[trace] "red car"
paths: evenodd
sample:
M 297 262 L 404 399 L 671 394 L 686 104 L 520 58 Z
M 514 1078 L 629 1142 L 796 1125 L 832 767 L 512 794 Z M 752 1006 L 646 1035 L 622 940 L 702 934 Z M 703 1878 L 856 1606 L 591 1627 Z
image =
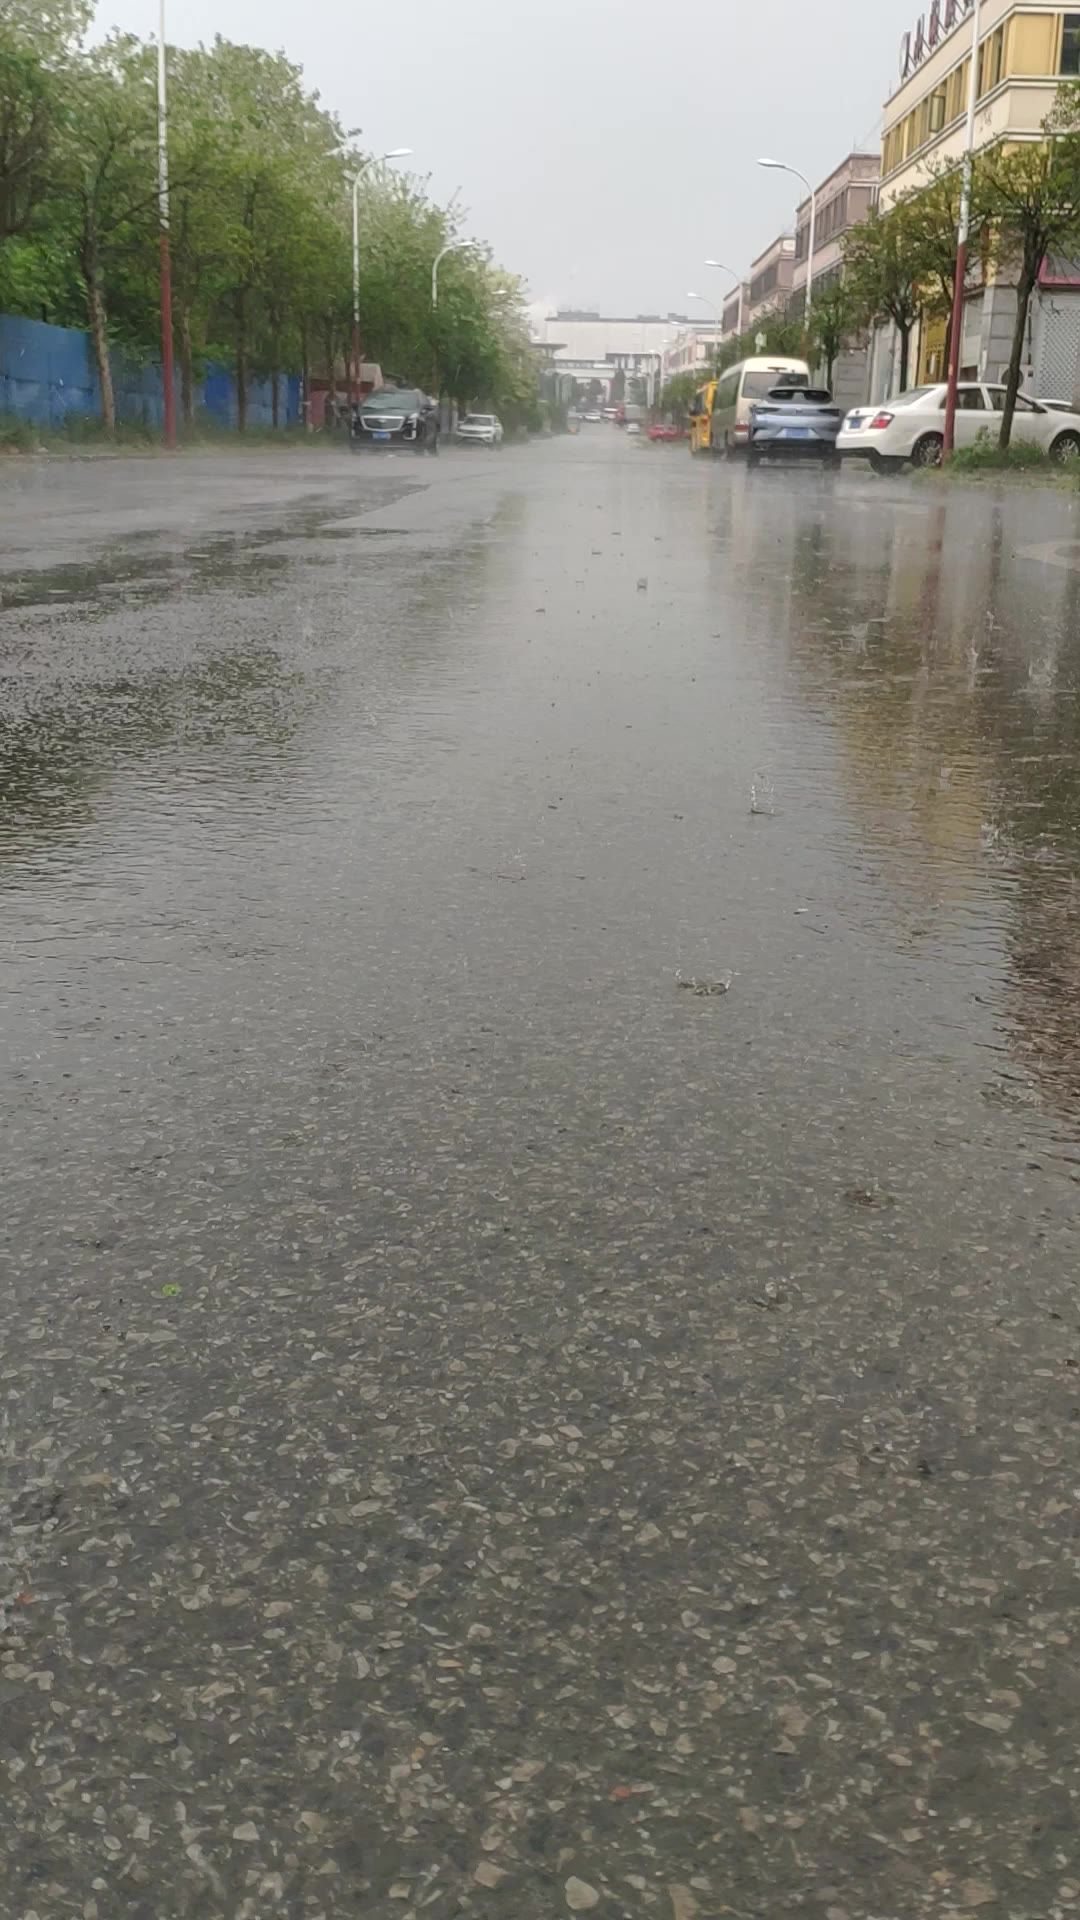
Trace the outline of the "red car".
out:
M 655 442 L 677 442 L 682 436 L 681 430 L 675 426 L 663 424 L 653 424 L 648 429 L 648 438 Z

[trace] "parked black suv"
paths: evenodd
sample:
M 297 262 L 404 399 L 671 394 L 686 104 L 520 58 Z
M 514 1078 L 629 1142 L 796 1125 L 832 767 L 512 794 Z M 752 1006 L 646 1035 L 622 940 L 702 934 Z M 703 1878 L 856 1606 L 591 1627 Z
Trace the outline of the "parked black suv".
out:
M 372 393 L 354 407 L 351 421 L 350 440 L 354 451 L 370 446 L 410 446 L 415 452 L 437 454 L 440 428 L 436 403 L 427 395 L 416 389 L 384 387 Z

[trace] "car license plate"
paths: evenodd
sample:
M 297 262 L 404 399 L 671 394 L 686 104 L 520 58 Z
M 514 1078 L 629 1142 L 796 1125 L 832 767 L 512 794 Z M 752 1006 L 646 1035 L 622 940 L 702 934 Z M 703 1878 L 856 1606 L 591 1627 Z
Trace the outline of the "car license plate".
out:
M 782 437 L 797 439 L 806 439 L 811 437 L 811 429 L 804 427 L 791 427 L 782 430 Z
M 390 440 L 391 436 L 389 430 L 374 430 L 373 437 L 376 441 L 385 442 Z

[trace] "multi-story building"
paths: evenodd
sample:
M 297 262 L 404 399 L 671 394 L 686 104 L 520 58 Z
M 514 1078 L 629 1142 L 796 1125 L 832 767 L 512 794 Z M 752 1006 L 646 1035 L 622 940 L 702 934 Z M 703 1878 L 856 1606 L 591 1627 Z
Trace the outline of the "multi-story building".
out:
M 536 331 L 537 341 L 557 343 L 556 364 L 578 366 L 608 365 L 612 380 L 617 372 L 645 381 L 651 398 L 657 393 L 662 376 L 663 355 L 679 329 L 693 325 L 688 316 L 680 314 L 610 317 L 591 310 L 561 310 L 539 322 Z
M 703 375 L 714 359 L 718 347 L 724 336 L 714 323 L 690 323 L 677 330 L 663 354 L 663 378 L 665 382 L 682 373 L 701 371 Z
M 795 240 L 792 234 L 781 234 L 750 264 L 748 297 L 744 304 L 743 325 L 745 331 L 768 316 L 787 311 L 792 288 L 795 259 Z
M 934 0 L 929 12 L 902 42 L 900 83 L 884 108 L 880 201 L 883 211 L 924 184 L 936 168 L 960 161 L 964 147 L 971 64 L 972 0 Z M 1063 77 L 1080 76 L 1080 10 L 1039 0 L 982 0 L 977 77 L 976 148 L 1038 139 Z M 1027 361 L 1035 391 L 1071 398 L 1080 386 L 1080 269 L 1073 263 L 1049 263 L 1032 309 Z M 1008 360 L 1015 317 L 1015 292 L 1005 271 L 985 284 L 972 285 L 965 304 L 961 342 L 961 370 L 969 377 L 1000 377 Z M 943 378 L 944 322 L 921 328 L 910 378 Z M 888 332 L 879 336 L 872 384 L 873 398 L 891 392 L 895 357 Z
M 850 153 L 816 190 L 816 201 L 813 281 L 815 286 L 825 285 L 840 272 L 843 260 L 843 239 L 849 230 L 866 219 L 876 199 L 881 165 L 880 155 L 876 153 Z M 795 258 L 792 282 L 791 312 L 799 315 L 803 312 L 808 274 L 811 201 L 808 196 L 799 204 L 796 215 Z
M 722 311 L 723 329 L 723 336 L 725 340 L 736 336 L 742 331 L 749 305 L 750 292 L 749 283 L 744 281 L 732 289 L 725 298 Z
M 813 272 L 813 290 L 822 290 L 843 271 L 843 239 L 850 229 L 866 219 L 876 199 L 880 172 L 879 154 L 852 152 L 815 190 L 816 203 Z M 855 405 L 866 397 L 868 346 L 861 342 L 843 352 L 833 368 L 833 391 L 843 405 Z M 808 281 L 811 201 L 808 195 L 797 207 L 793 279 L 789 310 L 794 317 L 803 315 Z

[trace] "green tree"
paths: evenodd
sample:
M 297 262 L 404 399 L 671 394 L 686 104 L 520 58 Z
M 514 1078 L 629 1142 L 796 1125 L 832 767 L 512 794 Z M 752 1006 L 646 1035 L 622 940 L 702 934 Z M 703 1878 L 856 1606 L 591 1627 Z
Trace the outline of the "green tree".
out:
M 662 411 L 670 413 L 679 424 L 685 424 L 694 395 L 708 377 L 702 369 L 684 371 L 675 375 L 666 383 L 661 393 L 660 402 Z
M 1003 450 L 1010 442 L 1016 399 L 1020 385 L 1030 304 L 1044 259 L 1053 253 L 1072 257 L 1080 246 L 1080 100 L 1075 85 L 1062 86 L 1054 109 L 1043 125 L 1043 141 L 991 148 L 980 157 L 980 170 L 991 234 L 991 248 L 999 267 L 1016 274 L 1016 313 L 999 438 Z
M 26 234 L 46 194 L 60 106 L 60 78 L 89 20 L 91 8 L 87 0 L 4 0 L 0 18 L 0 246 L 13 237 Z
M 857 299 L 847 279 L 841 273 L 814 290 L 808 329 L 809 344 L 825 363 L 827 386 L 832 387 L 835 364 L 845 344 L 858 327 L 859 315 Z
M 115 403 L 109 353 L 109 277 L 136 248 L 144 261 L 152 257 L 157 197 L 153 97 L 140 82 L 138 44 L 124 36 L 113 36 L 66 75 L 51 167 L 50 200 L 69 227 L 99 381 L 102 420 L 107 430 L 115 428 Z
M 911 335 L 920 307 L 919 283 L 923 265 L 919 252 L 910 204 L 903 201 L 883 214 L 876 210 L 846 234 L 843 244 L 846 277 L 858 314 L 867 322 L 891 321 L 897 330 L 900 346 L 898 390 L 907 388 Z

